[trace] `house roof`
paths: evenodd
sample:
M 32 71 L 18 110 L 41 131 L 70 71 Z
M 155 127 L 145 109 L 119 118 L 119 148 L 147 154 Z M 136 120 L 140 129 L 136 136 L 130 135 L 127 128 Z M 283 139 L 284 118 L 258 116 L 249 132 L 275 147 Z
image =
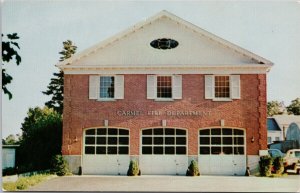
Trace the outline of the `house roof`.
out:
M 279 126 L 274 118 L 267 118 L 267 127 L 268 131 L 281 131 L 280 127 Z
M 249 51 L 238 46 L 215 35 L 193 24 L 182 19 L 167 11 L 163 10 L 157 14 L 111 37 L 79 53 L 74 55 L 70 58 L 63 61 L 55 65 L 63 70 L 70 68 L 86 68 L 91 67 L 90 63 L 85 61 L 81 62 L 80 61 L 98 52 L 102 52 L 109 47 L 115 45 L 122 40 L 130 38 L 134 34 L 140 32 L 145 28 L 150 25 L 155 23 L 157 24 L 159 20 L 166 19 L 164 20 L 169 20 L 181 27 L 191 32 L 196 33 L 199 37 L 203 37 L 215 43 L 232 51 L 232 52 L 240 55 L 240 57 L 248 58 L 247 62 L 248 61 L 252 61 L 246 64 L 240 65 L 247 68 L 252 67 L 264 67 L 268 71 L 273 64 L 272 62 Z M 101 62 L 101 60 L 97 60 L 100 61 L 95 65 L 92 66 L 93 68 L 98 66 L 104 67 L 103 65 L 107 65 L 109 62 Z M 111 65 L 105 67 L 120 67 L 116 61 L 112 61 Z M 200 67 L 219 67 L 215 64 L 210 64 L 204 63 L 208 65 Z M 221 64 L 222 67 L 232 66 L 232 63 L 228 64 Z M 130 68 L 137 68 L 141 66 L 135 65 L 131 65 Z M 109 54 L 104 57 L 113 59 L 113 57 Z M 187 65 L 184 67 L 194 67 L 194 65 L 189 66 Z M 126 48 L 119 52 L 123 53 Z M 119 60 L 124 61 L 124 57 Z M 168 66 L 172 68 L 172 65 Z M 125 55 L 128 57 L 130 55 Z
M 284 114 L 282 115 L 274 115 L 273 117 L 280 126 L 285 126 L 287 127 L 293 122 L 300 124 L 300 116 L 298 115 L 290 115 Z

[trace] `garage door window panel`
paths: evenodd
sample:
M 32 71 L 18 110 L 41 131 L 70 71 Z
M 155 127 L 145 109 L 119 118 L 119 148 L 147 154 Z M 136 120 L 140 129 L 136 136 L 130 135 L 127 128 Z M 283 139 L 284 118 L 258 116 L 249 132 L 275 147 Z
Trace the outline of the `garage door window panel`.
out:
M 97 146 L 96 150 L 96 154 L 106 154 L 106 146 Z
M 176 137 L 176 144 L 179 145 L 185 145 L 186 143 L 186 138 L 184 137 Z
M 106 141 L 106 137 L 97 137 L 97 145 L 100 145 L 108 143 Z
M 206 155 L 210 154 L 210 147 L 200 147 L 200 154 Z
M 119 130 L 119 135 L 129 135 L 129 131 L 128 130 L 120 129 Z
M 152 147 L 151 146 L 149 147 L 146 146 L 142 147 L 142 154 L 148 155 L 152 155 Z
M 232 145 L 233 143 L 232 137 L 223 137 L 223 144 L 226 145 Z
M 214 128 L 210 129 L 207 129 L 199 130 L 199 154 L 206 155 L 213 154 L 211 155 L 223 154 L 228 155 L 232 154 L 241 155 L 245 154 L 245 140 L 244 131 L 239 129 L 225 128 Z
M 107 133 L 107 129 L 97 129 L 97 135 L 106 135 Z
M 165 154 L 167 154 L 171 155 L 175 154 L 175 147 L 171 146 L 166 146 L 165 149 Z
M 122 155 L 126 155 L 129 154 L 129 149 L 130 148 L 126 147 L 121 146 L 120 148 L 119 146 L 119 150 L 118 154 Z
M 163 147 L 158 146 L 154 146 L 154 154 L 163 154 Z
M 111 145 L 117 145 L 117 137 L 108 137 L 108 144 Z
M 89 145 L 95 144 L 95 137 L 94 136 L 92 137 L 87 137 L 85 138 L 86 144 L 91 144 Z
M 86 131 L 86 135 L 95 135 L 95 129 L 91 129 Z
M 85 149 L 85 154 L 95 154 L 95 147 L 93 146 L 86 146 Z
M 230 155 L 228 154 L 233 154 L 233 147 L 231 146 L 224 146 L 223 149 L 222 153 L 223 152 L 225 154 Z
M 171 155 L 178 154 L 183 155 L 181 154 L 186 154 L 186 142 L 187 144 L 186 136 L 186 132 L 185 130 L 169 128 L 156 128 L 152 129 L 146 129 L 142 131 L 142 154 L 162 154 Z
M 179 155 L 185 155 L 186 153 L 186 147 L 184 146 L 176 146 L 176 154 Z
M 175 129 L 165 129 L 165 135 L 174 135 L 175 133 Z
M 85 154 L 108 154 L 112 155 L 123 154 L 129 154 L 129 131 L 124 129 L 114 128 L 99 128 L 97 129 L 89 129 L 85 131 Z
M 175 138 L 173 137 L 166 137 L 165 140 L 165 144 L 170 145 L 174 145 L 175 143 Z
M 127 137 L 119 137 L 119 145 L 128 145 L 129 143 L 129 138 Z
M 237 155 L 244 155 L 244 148 L 242 147 L 234 147 L 234 154 Z

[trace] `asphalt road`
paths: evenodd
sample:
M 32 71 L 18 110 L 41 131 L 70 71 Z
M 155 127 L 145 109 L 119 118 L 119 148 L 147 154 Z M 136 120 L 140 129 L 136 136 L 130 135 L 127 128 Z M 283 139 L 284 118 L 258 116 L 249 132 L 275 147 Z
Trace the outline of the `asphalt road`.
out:
M 134 177 L 120 176 L 76 176 L 58 177 L 39 184 L 27 190 L 30 191 L 138 191 L 159 191 L 182 192 L 261 192 L 300 192 L 300 175 L 294 175 L 278 178 L 257 177 L 251 176 L 252 177 L 220 176 L 201 176 L 197 177 L 175 176 L 155 176 L 149 175 L 147 176 Z

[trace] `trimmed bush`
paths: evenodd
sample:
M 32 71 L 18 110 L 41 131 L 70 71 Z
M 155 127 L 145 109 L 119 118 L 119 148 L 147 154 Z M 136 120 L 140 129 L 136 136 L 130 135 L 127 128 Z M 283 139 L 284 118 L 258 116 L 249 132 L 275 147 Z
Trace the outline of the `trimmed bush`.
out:
M 264 156 L 260 157 L 259 165 L 260 175 L 263 176 L 271 176 L 272 164 L 273 160 L 272 159 L 269 155 Z
M 127 176 L 140 176 L 141 174 L 140 170 L 139 169 L 138 162 L 135 160 L 131 160 L 129 166 L 129 168 L 127 172 Z
M 57 155 L 53 157 L 52 162 L 52 170 L 55 174 L 59 176 L 63 176 L 68 174 L 70 173 L 67 162 L 63 157 L 62 155 Z
M 200 176 L 200 174 L 197 161 L 193 160 L 192 160 L 190 164 L 186 173 L 186 176 Z
M 282 174 L 284 173 L 284 169 L 283 158 L 279 157 L 276 157 L 273 162 L 274 173 L 275 172 L 277 174 Z

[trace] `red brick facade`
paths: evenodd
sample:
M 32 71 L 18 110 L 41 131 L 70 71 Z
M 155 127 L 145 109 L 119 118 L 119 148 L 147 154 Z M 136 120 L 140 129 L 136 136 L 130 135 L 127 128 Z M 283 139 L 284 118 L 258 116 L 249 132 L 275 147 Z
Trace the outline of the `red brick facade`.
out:
M 63 135 L 63 144 L 62 151 L 64 155 L 82 155 L 82 137 L 84 128 L 104 126 L 104 120 L 109 120 L 109 126 L 125 128 L 130 128 L 130 155 L 139 155 L 140 132 L 141 128 L 156 127 L 162 125 L 162 120 L 166 120 L 168 127 L 188 128 L 188 155 L 198 155 L 198 129 L 213 126 L 220 126 L 220 120 L 225 120 L 225 126 L 243 128 L 246 130 L 246 155 L 258 155 L 258 150 L 267 148 L 266 107 L 266 74 L 244 74 L 240 75 L 241 99 L 235 99 L 229 102 L 220 102 L 204 99 L 204 75 L 198 74 L 186 75 L 182 75 L 182 99 L 169 102 L 159 102 L 147 99 L 146 87 L 147 75 L 124 75 L 125 94 L 124 99 L 107 102 L 102 102 L 94 100 L 90 100 L 88 96 L 89 82 L 89 75 L 75 75 L 65 74 L 64 91 Z M 171 116 L 163 115 L 157 116 L 153 115 L 125 116 L 120 116 L 116 113 L 119 109 L 125 111 L 134 110 L 146 112 L 151 111 L 202 111 L 206 112 L 211 111 L 210 115 L 202 116 Z M 254 141 L 251 141 L 253 137 Z

